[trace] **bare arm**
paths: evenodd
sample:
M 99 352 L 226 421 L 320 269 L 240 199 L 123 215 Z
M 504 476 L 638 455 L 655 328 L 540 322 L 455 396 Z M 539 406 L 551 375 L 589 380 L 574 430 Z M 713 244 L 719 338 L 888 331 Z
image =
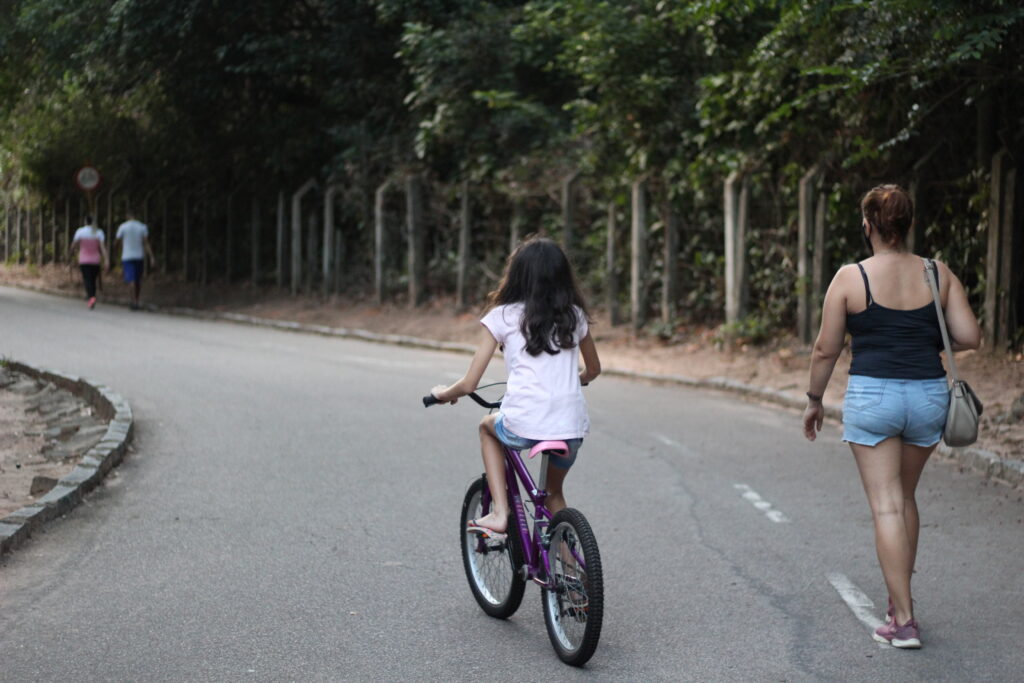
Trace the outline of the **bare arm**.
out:
M 823 305 L 821 327 L 811 355 L 809 386 L 808 392 L 822 398 L 826 389 L 835 365 L 843 349 L 846 330 L 846 283 L 848 279 L 847 266 L 836 274 L 826 294 Z M 809 397 L 803 420 L 805 437 L 813 441 L 821 428 L 824 416 L 824 410 L 821 401 Z
M 580 382 L 585 385 L 594 380 L 601 372 L 601 366 L 595 343 L 588 329 L 587 335 L 579 341 L 579 349 L 584 362 L 584 367 L 580 373 Z
M 947 283 L 946 304 L 944 308 L 944 313 L 951 344 L 954 350 L 976 349 L 980 346 L 981 334 L 977 320 L 969 304 L 963 285 L 954 273 L 944 264 L 939 263 L 938 267 L 941 272 L 940 278 L 944 278 Z
M 442 402 L 454 404 L 459 398 L 475 391 L 495 351 L 497 344 L 489 329 L 482 325 L 476 351 L 465 375 L 451 386 L 437 385 L 430 392 Z

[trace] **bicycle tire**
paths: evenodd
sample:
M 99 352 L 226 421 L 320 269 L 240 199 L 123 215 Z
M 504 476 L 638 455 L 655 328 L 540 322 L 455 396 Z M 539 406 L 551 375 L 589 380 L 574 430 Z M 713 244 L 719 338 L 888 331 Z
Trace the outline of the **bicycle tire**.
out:
M 548 635 L 558 657 L 568 665 L 583 666 L 594 654 L 599 641 L 603 618 L 603 574 L 597 540 L 586 518 L 577 509 L 565 508 L 554 515 L 549 527 L 550 548 L 549 557 L 555 589 L 542 588 L 542 604 Z M 577 557 L 583 560 L 584 569 L 578 566 Z
M 483 611 L 492 617 L 506 619 L 515 613 L 521 604 L 525 588 L 525 582 L 519 574 L 519 569 L 524 563 L 521 541 L 516 533 L 509 533 L 501 546 L 484 546 L 481 551 L 477 534 L 466 531 L 467 523 L 483 514 L 480 504 L 486 485 L 486 478 L 482 476 L 471 484 L 465 495 L 460 516 L 460 528 L 461 548 L 465 573 L 474 597 Z

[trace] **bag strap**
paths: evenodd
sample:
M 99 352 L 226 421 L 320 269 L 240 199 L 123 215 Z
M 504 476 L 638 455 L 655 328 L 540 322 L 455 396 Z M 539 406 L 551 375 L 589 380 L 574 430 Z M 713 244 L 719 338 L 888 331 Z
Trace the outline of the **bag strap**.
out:
M 940 329 L 946 353 L 947 361 L 949 365 L 950 374 L 954 383 L 958 381 L 958 376 L 955 359 L 949 338 L 943 310 L 941 304 L 941 299 L 938 287 L 938 280 L 937 269 L 932 259 L 924 259 L 926 279 L 930 286 L 932 292 Z

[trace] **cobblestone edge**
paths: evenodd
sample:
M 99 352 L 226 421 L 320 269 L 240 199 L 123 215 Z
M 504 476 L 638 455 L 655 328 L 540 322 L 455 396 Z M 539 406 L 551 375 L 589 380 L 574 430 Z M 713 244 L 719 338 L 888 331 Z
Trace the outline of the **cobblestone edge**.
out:
M 455 342 L 445 342 L 404 335 L 382 334 L 354 328 L 341 328 L 262 318 L 237 313 L 206 311 L 184 307 L 161 307 L 149 304 L 145 306 L 146 310 L 193 318 L 233 322 L 239 324 L 367 341 L 409 347 L 473 354 L 476 346 Z M 807 405 L 805 397 L 765 387 L 761 387 L 722 377 L 698 378 L 677 375 L 642 372 L 605 367 L 602 373 L 613 376 L 727 392 L 789 408 L 802 409 Z M 957 462 L 960 466 L 974 470 L 993 480 L 1014 487 L 1024 486 L 1024 460 L 1001 458 L 993 452 L 978 448 L 952 448 L 940 443 L 936 452 L 941 456 Z M 14 284 L 9 286 L 59 296 L 74 296 L 64 291 L 28 285 Z M 839 408 L 826 406 L 826 416 L 840 422 L 843 414 Z M 119 304 L 127 302 L 113 301 Z
M 86 400 L 101 418 L 110 421 L 102 440 L 83 455 L 73 470 L 60 479 L 54 488 L 33 503 L 9 514 L 0 521 L 0 555 L 13 551 L 48 521 L 64 515 L 81 502 L 85 494 L 92 490 L 106 475 L 112 467 L 117 466 L 123 459 L 133 434 L 133 412 L 125 399 L 104 385 L 54 370 L 35 367 L 22 362 L 7 361 L 8 366 L 15 371 L 50 382 Z

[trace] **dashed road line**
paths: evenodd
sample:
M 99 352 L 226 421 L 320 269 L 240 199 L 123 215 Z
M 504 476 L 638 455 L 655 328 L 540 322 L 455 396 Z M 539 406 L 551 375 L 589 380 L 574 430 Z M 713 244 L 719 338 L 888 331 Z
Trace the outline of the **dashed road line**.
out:
M 697 457 L 698 454 L 680 442 L 676 441 L 665 435 L 660 433 L 652 432 L 651 435 L 663 444 L 677 450 L 684 455 L 690 457 Z
M 750 502 L 756 508 L 764 513 L 768 519 L 776 523 L 788 523 L 790 520 L 780 510 L 774 509 L 771 503 L 765 500 L 755 491 L 750 486 L 745 484 L 737 483 L 733 487 L 742 492 L 742 497 Z
M 874 615 L 874 602 L 847 577 L 843 573 L 834 572 L 827 575 L 827 579 L 850 609 L 856 618 L 868 627 L 872 632 L 884 623 Z M 882 643 L 878 643 L 879 647 L 885 648 L 889 646 Z

